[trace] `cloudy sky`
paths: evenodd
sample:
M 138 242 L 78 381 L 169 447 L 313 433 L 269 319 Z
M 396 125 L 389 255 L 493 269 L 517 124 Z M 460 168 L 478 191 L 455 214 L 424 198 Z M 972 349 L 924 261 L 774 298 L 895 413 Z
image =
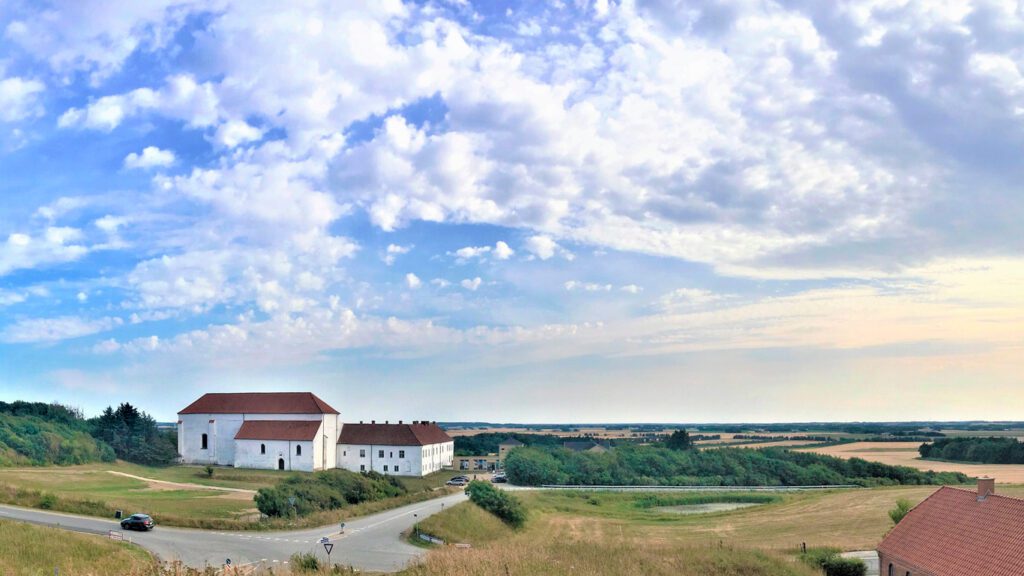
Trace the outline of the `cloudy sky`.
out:
M 519 421 L 714 421 L 1022 419 L 1024 387 L 1024 11 L 1013 1 L 600 0 L 291 2 L 155 0 L 0 3 L 0 399 L 62 400 L 91 412 L 126 399 L 166 421 L 203 391 L 312 390 L 347 418 Z

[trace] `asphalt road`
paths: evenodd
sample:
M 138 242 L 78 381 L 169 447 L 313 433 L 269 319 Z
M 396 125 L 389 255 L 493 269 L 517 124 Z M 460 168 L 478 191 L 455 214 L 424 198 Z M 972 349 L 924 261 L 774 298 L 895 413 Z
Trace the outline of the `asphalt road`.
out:
M 342 535 L 338 525 L 303 530 L 272 532 L 227 532 L 158 526 L 150 532 L 122 532 L 125 538 L 155 553 L 163 560 L 179 560 L 192 567 L 222 566 L 229 557 L 235 566 L 264 562 L 269 565 L 280 565 L 296 552 L 312 552 L 327 560 L 321 538 L 328 537 L 334 545 L 331 556 L 331 562 L 367 571 L 397 571 L 424 553 L 424 549 L 410 545 L 402 539 L 401 533 L 410 529 L 417 521 L 467 499 L 463 492 L 394 509 L 348 521 Z M 0 518 L 27 522 L 82 532 L 106 535 L 110 530 L 121 531 L 117 521 L 0 505 Z M 59 553 L 59 543 L 55 543 L 55 553 Z

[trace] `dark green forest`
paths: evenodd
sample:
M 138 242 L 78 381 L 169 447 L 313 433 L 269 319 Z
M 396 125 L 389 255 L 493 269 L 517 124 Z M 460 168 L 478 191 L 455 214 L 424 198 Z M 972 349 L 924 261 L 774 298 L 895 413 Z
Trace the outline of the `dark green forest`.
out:
M 960 437 L 956 438 L 943 438 L 930 443 L 922 444 L 918 450 L 922 458 L 993 464 L 1019 464 L 1024 463 L 1024 445 L 1015 438 L 1007 437 Z
M 498 452 L 499 444 L 509 438 L 513 438 L 529 446 L 561 447 L 564 442 L 590 440 L 591 438 L 583 436 L 564 437 L 550 434 L 512 433 L 495 433 L 491 432 L 467 436 L 455 436 L 454 441 L 455 456 L 471 456 L 484 455 Z
M 112 460 L 118 458 L 142 464 L 161 465 L 172 463 L 176 456 L 176 443 L 171 435 L 158 430 L 154 418 L 125 402 L 116 408 L 109 407 L 98 417 L 87 419 L 76 409 L 56 404 L 16 401 L 12 402 L 0 402 L 0 466 L 35 465 L 69 465 Z
M 922 471 L 913 468 L 887 465 L 855 458 L 847 460 L 822 455 L 771 448 L 759 449 L 726 448 L 703 450 L 672 450 L 663 445 L 631 445 L 627 444 L 605 453 L 572 452 L 567 450 L 532 447 L 517 448 L 506 459 L 506 472 L 510 482 L 522 485 L 569 484 L 574 485 L 673 485 L 754 486 L 842 485 L 877 486 L 907 484 L 964 484 L 970 479 L 962 473 Z

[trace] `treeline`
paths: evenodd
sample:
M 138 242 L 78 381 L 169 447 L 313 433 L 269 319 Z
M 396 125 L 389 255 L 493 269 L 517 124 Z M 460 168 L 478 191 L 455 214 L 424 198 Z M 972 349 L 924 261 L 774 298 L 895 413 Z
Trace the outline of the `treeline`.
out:
M 69 465 L 112 460 L 118 458 L 142 464 L 161 465 L 173 462 L 177 456 L 175 434 L 159 432 L 153 418 L 127 403 L 121 404 L 116 410 L 109 407 L 98 417 L 86 420 L 79 410 L 57 404 L 16 401 L 9 403 L 0 401 L 0 466 L 23 465 Z
M 992 464 L 1019 464 L 1024 463 L 1024 445 L 1015 438 L 999 437 L 960 437 L 958 438 L 943 438 L 930 443 L 922 444 L 919 449 L 920 455 L 924 458 Z
M 409 491 L 398 478 L 381 474 L 373 471 L 360 473 L 339 469 L 318 471 L 311 475 L 289 477 L 272 487 L 259 489 L 255 497 L 255 503 L 262 514 L 272 517 L 302 516 L 318 511 L 333 510 L 364 502 L 380 500 L 405 494 Z
M 695 485 L 718 486 L 782 486 L 851 484 L 865 486 L 912 484 L 954 484 L 968 482 L 968 477 L 961 473 L 922 471 L 909 467 L 893 466 L 854 458 L 847 460 L 822 455 L 771 448 L 759 450 L 725 448 L 713 450 L 671 450 L 661 446 L 624 445 L 605 453 L 573 452 L 567 450 L 532 447 L 519 448 L 511 452 L 506 461 L 506 472 L 510 482 L 521 485 L 567 484 L 578 485 Z
M 484 455 L 498 452 L 500 443 L 510 438 L 517 440 L 528 446 L 561 447 L 564 442 L 593 440 L 593 438 L 585 436 L 564 437 L 550 434 L 510 433 L 482 433 L 469 436 L 455 436 L 454 441 L 455 456 L 471 456 Z
M 736 440 L 779 441 L 793 440 L 802 441 L 825 442 L 835 441 L 835 437 L 825 436 L 799 435 L 767 435 L 745 434 L 734 434 L 732 438 Z

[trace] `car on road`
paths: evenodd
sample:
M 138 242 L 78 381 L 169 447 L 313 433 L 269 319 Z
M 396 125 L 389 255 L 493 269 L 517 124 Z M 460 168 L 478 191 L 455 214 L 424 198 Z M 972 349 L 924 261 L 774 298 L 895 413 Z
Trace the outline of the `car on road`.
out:
M 503 474 L 499 474 L 501 475 L 496 475 L 491 478 L 491 482 L 494 483 L 506 483 L 508 482 L 507 477 Z
M 155 527 L 155 523 L 151 517 L 145 514 L 134 514 L 131 516 L 120 521 L 121 528 L 127 530 L 139 530 L 144 531 L 151 530 Z
M 453 486 L 464 486 L 468 484 L 468 479 L 462 477 L 458 477 L 450 480 L 446 482 L 446 485 Z

